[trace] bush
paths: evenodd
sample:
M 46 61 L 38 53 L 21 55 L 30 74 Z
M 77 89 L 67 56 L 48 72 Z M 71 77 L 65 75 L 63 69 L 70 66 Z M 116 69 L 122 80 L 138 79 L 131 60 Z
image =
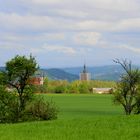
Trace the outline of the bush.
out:
M 19 113 L 19 105 L 18 98 L 16 94 L 12 92 L 8 92 L 4 86 L 0 86 L 0 121 L 1 123 L 12 122 L 17 122 L 20 114 Z
M 34 94 L 35 93 L 46 93 L 47 91 L 47 86 L 45 85 L 32 85 L 30 86 Z
M 57 80 L 55 81 L 49 81 L 47 87 L 47 93 L 66 93 L 67 89 L 69 83 L 67 81 L 63 80 Z
M 87 82 L 81 82 L 79 86 L 79 92 L 82 93 L 90 93 L 90 89 Z
M 55 105 L 51 100 L 51 102 L 45 101 L 42 97 L 38 96 L 33 96 L 31 89 L 29 87 L 24 90 L 23 100 L 24 104 L 24 107 L 21 112 L 19 105 L 20 107 L 19 97 L 17 93 L 13 91 L 13 92 L 7 90 L 6 87 L 2 86 L 0 86 L 0 123 L 11 123 L 27 121 L 40 120 L 49 120 L 56 119 L 57 117 L 57 113 L 58 113 L 57 109 Z
M 63 85 L 59 85 L 61 86 L 57 86 L 55 89 L 55 93 L 65 93 L 66 91 L 66 87 Z
M 69 84 L 67 92 L 70 93 L 79 93 L 79 88 L 78 90 L 79 86 L 79 81 L 74 81 Z
M 31 102 L 26 106 L 24 119 L 27 120 L 49 120 L 56 119 L 57 117 L 58 110 L 54 103 L 51 101 L 52 102 L 45 101 L 43 97 L 37 97 L 39 98 L 35 98 L 35 100 Z

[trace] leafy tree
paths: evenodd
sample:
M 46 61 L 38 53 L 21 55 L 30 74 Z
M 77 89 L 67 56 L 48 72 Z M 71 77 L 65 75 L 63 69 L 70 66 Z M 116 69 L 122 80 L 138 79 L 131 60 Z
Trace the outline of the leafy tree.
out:
M 88 81 L 80 81 L 79 89 L 79 93 L 90 93 L 90 86 Z
M 28 92 L 26 92 L 27 90 L 28 81 L 30 77 L 31 76 L 38 70 L 38 66 L 34 57 L 30 55 L 30 57 L 28 58 L 25 56 L 20 56 L 18 55 L 16 56 L 12 59 L 6 63 L 6 69 L 5 76 L 7 80 L 7 84 L 11 86 L 17 90 L 19 99 L 19 112 L 23 110 L 24 109 L 26 100 L 29 98 Z
M 30 56 L 29 58 L 22 56 L 17 55 L 17 56 L 12 59 L 6 63 L 6 68 L 4 72 L 0 72 L 0 123 L 7 123 L 23 121 L 43 120 L 47 120 L 56 119 L 57 117 L 57 109 L 53 102 L 48 102 L 41 98 L 37 99 L 39 98 L 35 96 L 33 96 L 33 92 L 31 88 L 30 82 L 30 77 L 38 70 L 38 66 L 34 57 Z M 45 89 L 41 87 L 41 91 Z M 13 87 L 11 88 L 8 87 Z
M 137 68 L 135 69 L 132 68 L 132 63 L 127 61 L 128 60 L 119 61 L 121 60 L 117 59 L 115 60 L 114 61 L 114 62 L 121 65 L 125 72 L 126 73 L 122 74 L 120 80 L 117 84 L 116 90 L 114 96 L 114 102 L 118 103 L 122 105 L 124 109 L 126 114 L 129 115 L 133 112 L 136 107 L 137 109 L 137 105 L 139 105 L 140 104 L 139 100 L 140 102 L 140 91 L 139 87 L 140 81 L 140 72 Z

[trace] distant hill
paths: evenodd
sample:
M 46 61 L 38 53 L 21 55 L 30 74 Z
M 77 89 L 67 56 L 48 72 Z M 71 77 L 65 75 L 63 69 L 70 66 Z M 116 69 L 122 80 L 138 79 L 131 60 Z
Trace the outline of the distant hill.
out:
M 77 75 L 72 74 L 65 71 L 61 69 L 52 68 L 50 69 L 41 69 L 41 71 L 43 74 L 43 75 L 48 77 L 49 79 L 54 80 L 62 80 L 73 81 L 79 79 L 79 76 Z M 0 71 L 4 71 L 5 69 L 5 67 L 0 67 Z
M 0 67 L 0 71 L 5 71 L 5 67 Z
M 56 80 L 62 80 L 73 81 L 79 79 L 79 76 L 77 75 L 66 72 L 64 70 L 55 68 L 51 68 L 53 69 L 41 69 L 42 73 L 43 71 L 44 76 L 48 76 L 49 79 Z
M 124 72 L 121 66 L 117 65 L 108 65 L 110 66 L 105 66 L 91 67 L 87 67 L 87 70 L 90 74 L 91 72 L 92 79 L 97 80 L 111 80 L 115 81 L 119 80 L 121 74 Z M 41 69 L 42 73 L 50 79 L 55 80 L 66 80 L 71 81 L 80 79 L 79 78 L 79 73 L 82 72 L 83 68 L 84 67 L 72 67 L 70 68 L 63 68 L 59 69 L 57 68 L 45 69 Z M 4 70 L 5 69 L 4 67 L 0 67 L 0 70 Z M 137 67 L 139 66 L 134 66 Z
M 91 75 L 92 79 L 97 80 L 112 80 L 116 81 L 119 80 L 120 75 L 123 73 L 123 70 L 121 66 L 113 65 L 108 65 L 110 66 L 105 66 L 91 67 L 87 67 L 87 70 L 90 74 L 91 72 Z M 79 74 L 83 69 L 83 67 L 77 67 L 73 68 L 64 68 L 63 70 L 69 73 L 76 74 L 74 75 L 79 75 Z
M 115 81 L 119 80 L 120 76 L 123 72 L 123 70 L 121 66 L 115 65 L 108 65 L 110 66 L 105 66 L 91 67 L 87 67 L 87 71 L 92 74 L 91 75 L 91 76 L 93 80 L 104 80 Z M 43 69 L 43 71 L 50 79 L 54 79 L 58 80 L 63 79 L 61 80 L 66 80 L 71 81 L 80 79 L 79 78 L 79 74 L 83 71 L 83 67 L 72 67 L 70 68 L 66 68 L 56 69 L 58 68 L 52 69 Z

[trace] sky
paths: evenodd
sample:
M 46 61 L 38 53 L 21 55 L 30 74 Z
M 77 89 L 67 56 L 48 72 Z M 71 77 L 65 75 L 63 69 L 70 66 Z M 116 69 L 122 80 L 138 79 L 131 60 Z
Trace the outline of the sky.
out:
M 35 57 L 40 67 L 72 67 L 81 66 L 85 63 L 89 66 L 93 66 L 110 65 L 114 64 L 112 59 L 126 59 L 131 60 L 133 64 L 140 65 L 140 0 L 69 0 L 0 0 L 0 66 L 4 66 L 7 61 L 8 61 L 16 55 L 24 55 L 28 56 L 31 54 Z

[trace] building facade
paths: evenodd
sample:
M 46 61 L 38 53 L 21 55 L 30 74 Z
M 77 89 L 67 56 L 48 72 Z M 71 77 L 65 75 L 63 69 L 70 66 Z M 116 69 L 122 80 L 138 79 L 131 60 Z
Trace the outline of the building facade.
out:
M 84 67 L 83 70 L 80 74 L 80 80 L 83 81 L 87 81 L 91 80 L 91 74 L 87 72 L 86 65 L 84 63 Z
M 31 77 L 29 81 L 30 84 L 33 85 L 43 85 L 44 81 L 44 78 L 42 77 Z
M 43 85 L 44 83 L 44 77 L 42 72 L 39 71 L 37 72 L 31 77 L 30 76 L 29 83 L 32 85 Z

